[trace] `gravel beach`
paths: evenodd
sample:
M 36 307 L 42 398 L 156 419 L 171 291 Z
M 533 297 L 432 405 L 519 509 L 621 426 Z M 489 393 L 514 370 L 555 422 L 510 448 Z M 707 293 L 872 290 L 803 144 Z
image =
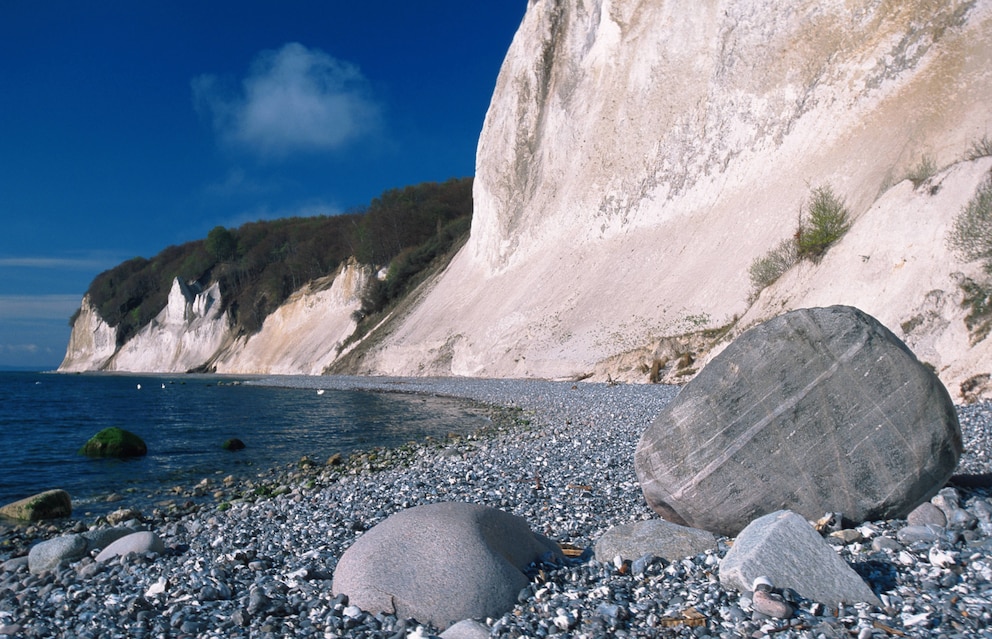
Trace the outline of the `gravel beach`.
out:
M 525 518 L 533 529 L 563 544 L 586 550 L 610 527 L 655 517 L 644 502 L 633 471 L 633 452 L 640 434 L 678 391 L 678 387 L 505 380 L 288 377 L 265 379 L 258 383 L 320 389 L 356 389 L 454 396 L 492 407 L 493 428 L 476 435 L 358 454 L 333 466 L 320 459 L 262 473 L 253 481 L 231 485 L 214 478 L 165 497 L 162 506 L 143 514 L 142 528 L 153 531 L 165 542 L 165 553 L 128 556 L 100 564 L 89 557 L 38 575 L 29 574 L 24 554 L 32 543 L 97 524 L 84 521 L 26 527 L 4 536 L 0 552 L 0 637 L 426 637 L 438 631 L 410 620 L 362 613 L 331 595 L 331 576 L 340 555 L 361 533 L 401 508 L 442 501 L 468 501 L 502 509 Z M 799 613 L 791 620 L 753 618 L 746 595 L 720 587 L 717 573 L 728 539 L 715 551 L 679 561 L 645 560 L 622 566 L 581 557 L 562 567 L 540 566 L 515 609 L 500 618 L 481 620 L 494 637 L 859 637 L 992 637 L 992 503 L 985 475 L 992 471 L 992 404 L 958 407 L 966 450 L 958 471 L 973 477 L 954 488 L 965 516 L 930 539 L 895 542 L 906 521 L 871 522 L 837 551 L 868 580 L 882 600 L 882 608 L 860 605 L 829 612 L 798 600 Z

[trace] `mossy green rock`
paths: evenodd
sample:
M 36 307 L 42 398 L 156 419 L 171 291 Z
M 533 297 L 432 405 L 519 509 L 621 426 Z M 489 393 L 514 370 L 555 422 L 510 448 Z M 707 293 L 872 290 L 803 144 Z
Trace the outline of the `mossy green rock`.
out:
M 13 519 L 25 521 L 35 521 L 60 518 L 71 516 L 72 509 L 70 495 L 65 490 L 49 490 L 21 500 L 0 507 L 0 515 Z
M 121 458 L 147 455 L 147 447 L 143 440 L 135 434 L 117 427 L 111 427 L 102 430 L 92 437 L 79 452 L 92 457 L 117 457 Z
M 241 440 L 237 438 L 230 438 L 232 439 L 225 440 L 222 446 L 223 449 L 231 451 L 237 451 L 245 449 L 246 447 L 245 443 Z

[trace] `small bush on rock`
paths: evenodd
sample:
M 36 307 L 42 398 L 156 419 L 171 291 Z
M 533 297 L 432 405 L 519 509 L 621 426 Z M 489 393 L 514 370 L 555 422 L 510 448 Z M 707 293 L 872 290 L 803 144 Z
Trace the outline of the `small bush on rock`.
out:
M 835 195 L 829 185 L 814 188 L 810 204 L 800 209 L 798 228 L 793 237 L 782 241 L 768 253 L 755 259 L 749 267 L 749 274 L 752 285 L 752 300 L 762 290 L 773 283 L 800 259 L 819 260 L 829 247 L 844 235 L 850 227 L 849 215 L 843 200 Z
M 937 170 L 937 166 L 935 160 L 930 155 L 924 155 L 918 164 L 912 168 L 906 177 L 910 180 L 915 188 L 917 188 L 936 174 Z
M 965 159 L 971 161 L 985 157 L 992 156 L 992 139 L 986 133 L 980 140 L 974 141 L 965 156 Z
M 824 185 L 813 190 L 811 200 L 807 208 L 807 219 L 801 220 L 796 236 L 796 248 L 799 258 L 818 261 L 830 246 L 842 237 L 850 227 L 848 211 L 842 199 L 834 194 L 831 187 Z
M 977 189 L 975 194 L 955 219 L 947 240 L 948 246 L 962 258 L 968 261 L 980 261 L 987 275 L 992 276 L 992 176 L 988 176 Z M 971 333 L 972 344 L 980 341 L 986 337 L 992 329 L 992 281 L 979 282 L 965 277 L 960 284 L 964 294 L 962 305 L 970 310 L 964 321 Z
M 978 188 L 974 196 L 955 219 L 947 240 L 949 247 L 965 260 L 972 261 L 982 261 L 984 270 L 992 276 L 992 176 L 986 178 Z
M 783 241 L 766 255 L 756 258 L 749 267 L 749 274 L 753 289 L 754 297 L 759 292 L 776 281 L 782 275 L 797 262 L 798 258 L 795 240 L 790 238 Z

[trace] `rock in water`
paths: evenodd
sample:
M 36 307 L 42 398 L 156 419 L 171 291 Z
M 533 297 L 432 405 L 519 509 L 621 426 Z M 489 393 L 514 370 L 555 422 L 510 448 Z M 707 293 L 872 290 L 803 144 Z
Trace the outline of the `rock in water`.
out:
M 498 617 L 513 607 L 520 591 L 529 581 L 522 571 L 528 564 L 547 557 L 563 559 L 557 545 L 541 535 L 533 533 L 523 519 L 505 512 L 475 504 L 447 502 L 420 506 L 395 513 L 362 535 L 342 555 L 334 572 L 332 590 L 334 595 L 345 594 L 351 604 L 373 613 L 385 612 L 433 623 L 442 628 L 464 619 Z
M 28 521 L 34 521 L 70 517 L 72 512 L 71 499 L 68 493 L 63 490 L 49 490 L 15 502 L 0 507 L 0 515 L 13 519 Z
M 733 536 L 757 516 L 788 508 L 812 520 L 827 512 L 839 512 L 853 521 L 900 518 L 934 495 L 950 477 L 962 453 L 962 436 L 952 401 L 937 377 L 893 334 L 872 317 L 850 306 L 795 310 L 764 323 L 742 334 L 715 358 L 665 408 L 639 440 L 635 455 L 635 467 L 645 499 L 656 512 L 670 521 Z
M 143 456 L 147 454 L 147 448 L 145 442 L 135 434 L 117 427 L 109 427 L 100 431 L 89 440 L 79 452 L 92 457 L 128 457 Z
M 721 585 L 743 591 L 748 590 L 758 577 L 766 576 L 777 588 L 791 588 L 804 597 L 835 608 L 842 603 L 852 604 L 862 602 L 881 605 L 877 597 L 863 580 L 812 527 L 804 518 L 790 511 L 780 511 L 758 518 L 743 530 L 720 564 L 719 571 Z

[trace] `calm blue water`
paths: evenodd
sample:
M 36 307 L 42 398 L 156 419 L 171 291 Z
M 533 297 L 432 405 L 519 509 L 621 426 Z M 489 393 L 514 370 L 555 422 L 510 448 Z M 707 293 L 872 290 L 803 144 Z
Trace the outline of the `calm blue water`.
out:
M 0 477 L 0 505 L 52 488 L 66 489 L 73 498 L 74 511 L 105 512 L 114 508 L 101 506 L 104 496 L 134 488 L 145 491 L 196 482 L 205 477 L 218 479 L 230 474 L 246 478 L 271 467 L 298 461 L 304 454 L 321 463 L 333 453 L 380 446 L 394 446 L 432 436 L 472 432 L 487 421 L 456 401 L 441 398 L 328 390 L 322 396 L 311 390 L 232 384 L 235 378 L 203 376 L 74 375 L 0 372 L 0 450 L 4 451 Z M 137 433 L 148 445 L 148 456 L 129 460 L 90 459 L 77 452 L 94 433 L 111 425 Z M 246 442 L 247 449 L 236 452 L 222 450 L 222 442 L 234 436 Z

